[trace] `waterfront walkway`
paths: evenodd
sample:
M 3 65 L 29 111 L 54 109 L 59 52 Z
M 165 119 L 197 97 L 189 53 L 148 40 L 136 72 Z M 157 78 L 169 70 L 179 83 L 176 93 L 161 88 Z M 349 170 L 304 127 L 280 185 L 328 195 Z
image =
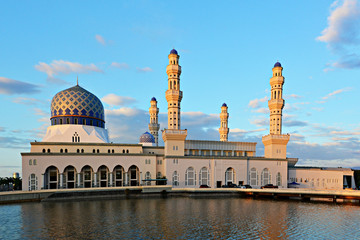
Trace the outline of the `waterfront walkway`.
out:
M 63 189 L 55 189 L 31 191 L 22 191 L 0 192 L 0 204 L 36 201 L 50 201 L 73 200 L 109 199 L 128 198 L 161 197 L 174 197 L 178 196 L 189 197 L 243 197 L 262 198 L 285 199 L 296 199 L 304 201 L 316 200 L 320 200 L 338 202 L 342 202 L 345 200 L 355 200 L 360 203 L 360 190 L 321 190 L 293 188 L 281 189 L 250 189 L 228 188 L 218 188 L 214 189 L 208 188 L 173 188 L 169 185 L 163 186 L 148 186 L 93 188 Z

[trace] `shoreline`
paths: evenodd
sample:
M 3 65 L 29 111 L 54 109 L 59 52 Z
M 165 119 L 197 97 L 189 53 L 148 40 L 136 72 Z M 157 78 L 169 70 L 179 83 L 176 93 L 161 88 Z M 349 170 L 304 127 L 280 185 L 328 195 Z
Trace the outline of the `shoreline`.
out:
M 95 188 L 63 189 L 56 189 L 29 191 L 0 192 L 0 205 L 16 203 L 33 202 L 45 202 L 68 201 L 87 200 L 141 198 L 159 198 L 178 197 L 201 198 L 224 198 L 228 197 L 283 200 L 311 201 L 315 201 L 339 203 L 345 203 L 349 202 L 360 204 L 360 191 L 356 190 L 318 190 L 293 188 L 279 189 L 249 189 L 227 188 L 208 189 L 192 188 L 173 188 L 168 184 L 163 186 L 148 186 Z

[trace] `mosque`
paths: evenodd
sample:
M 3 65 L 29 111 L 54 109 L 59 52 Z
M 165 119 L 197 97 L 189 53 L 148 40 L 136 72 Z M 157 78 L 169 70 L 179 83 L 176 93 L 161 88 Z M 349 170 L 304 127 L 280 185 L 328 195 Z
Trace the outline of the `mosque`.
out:
M 271 90 L 271 98 L 268 102 L 270 113 L 270 133 L 262 138 L 265 149 L 264 156 L 256 156 L 256 142 L 228 142 L 228 105 L 222 103 L 220 115 L 219 141 L 197 140 L 187 140 L 187 129 L 181 129 L 181 101 L 184 93 L 180 90 L 180 81 L 181 69 L 178 52 L 173 48 L 168 56 L 169 63 L 166 69 L 168 84 L 165 94 L 168 105 L 168 126 L 160 132 L 165 146 L 159 146 L 159 131 L 157 99 L 153 97 L 150 102 L 149 115 L 149 131 L 140 136 L 139 144 L 110 143 L 106 125 L 103 105 L 97 97 L 79 85 L 58 92 L 53 98 L 51 104 L 51 123 L 42 142 L 31 142 L 31 152 L 22 153 L 22 166 L 23 190 L 133 186 L 163 184 L 171 185 L 175 188 L 199 188 L 202 184 L 214 188 L 232 185 L 251 185 L 254 189 L 271 183 L 281 188 L 288 188 L 288 183 L 295 182 L 303 187 L 342 189 L 344 184 L 354 183 L 353 172 L 349 169 L 342 169 L 296 168 L 297 158 L 287 158 L 286 149 L 291 135 L 282 133 L 282 113 L 284 105 L 283 92 L 284 79 L 280 62 L 275 63 L 270 80 Z

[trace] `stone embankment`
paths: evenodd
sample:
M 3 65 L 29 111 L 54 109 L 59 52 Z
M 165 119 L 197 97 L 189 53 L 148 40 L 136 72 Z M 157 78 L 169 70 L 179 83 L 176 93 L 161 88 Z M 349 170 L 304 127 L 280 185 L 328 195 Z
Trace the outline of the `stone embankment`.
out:
M 291 199 L 305 201 L 318 200 L 322 201 L 345 202 L 351 201 L 360 203 L 360 191 L 354 190 L 323 190 L 301 189 L 250 189 L 228 188 L 207 189 L 191 188 L 174 188 L 168 185 L 164 186 L 153 186 L 121 187 L 69 189 L 58 189 L 31 191 L 0 192 L 0 204 L 18 203 L 23 202 L 58 201 L 85 200 L 108 199 L 135 198 L 160 197 L 189 197 L 210 198 L 237 197 L 264 198 L 268 198 L 280 200 L 283 199 Z

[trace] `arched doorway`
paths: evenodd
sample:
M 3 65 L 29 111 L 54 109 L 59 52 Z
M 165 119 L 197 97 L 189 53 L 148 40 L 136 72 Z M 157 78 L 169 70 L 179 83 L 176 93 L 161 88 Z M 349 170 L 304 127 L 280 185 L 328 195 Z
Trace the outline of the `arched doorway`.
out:
M 188 186 L 195 186 L 196 182 L 196 173 L 193 167 L 189 167 L 189 169 L 188 167 L 185 173 L 185 185 Z
M 140 177 L 139 168 L 137 166 L 133 165 L 129 168 L 128 172 L 129 178 L 129 179 L 130 186 L 139 186 L 139 175 Z
M 65 178 L 66 184 L 66 188 L 72 189 L 70 188 L 75 188 L 76 178 L 76 169 L 72 166 L 67 166 L 64 171 Z
M 124 185 L 124 168 L 121 166 L 119 165 L 115 167 L 113 171 L 114 176 L 115 184 L 116 187 L 120 187 Z
M 47 168 L 45 172 L 46 188 L 49 189 L 57 189 L 59 184 L 59 172 L 58 168 L 54 166 L 51 166 Z
M 235 172 L 233 168 L 230 167 L 226 170 L 225 175 L 225 184 L 227 185 L 231 184 L 235 182 Z
M 81 178 L 82 182 L 82 186 L 85 188 L 91 188 L 92 186 L 93 173 L 93 169 L 90 166 L 86 165 L 88 166 L 84 166 L 81 171 L 82 179 Z
M 99 186 L 102 187 L 108 187 L 108 178 L 109 172 L 108 168 L 104 165 L 103 165 L 99 167 L 98 172 L 98 176 Z
M 264 168 L 261 174 L 261 182 L 262 186 L 264 186 L 268 184 L 270 184 L 271 180 L 271 176 L 269 170 L 266 168 Z

